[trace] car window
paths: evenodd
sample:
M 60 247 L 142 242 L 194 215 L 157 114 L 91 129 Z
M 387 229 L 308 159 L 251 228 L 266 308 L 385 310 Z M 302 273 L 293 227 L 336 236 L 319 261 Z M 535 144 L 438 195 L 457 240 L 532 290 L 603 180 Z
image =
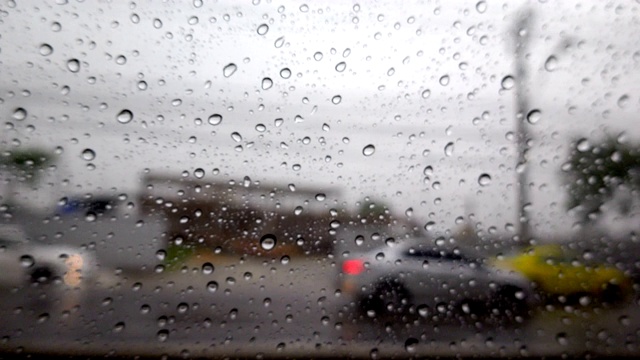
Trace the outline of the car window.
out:
M 178 1 L 0 0 L 0 357 L 285 358 L 506 358 L 635 357 L 639 356 L 640 301 L 640 131 L 638 125 L 640 72 L 639 3 L 626 1 L 396 1 L 200 0 Z

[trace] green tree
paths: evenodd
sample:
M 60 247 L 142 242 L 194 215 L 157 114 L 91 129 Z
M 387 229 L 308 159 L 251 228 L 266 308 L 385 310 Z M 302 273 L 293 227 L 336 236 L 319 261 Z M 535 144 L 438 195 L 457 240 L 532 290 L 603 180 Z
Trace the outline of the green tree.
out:
M 602 211 L 602 206 L 614 199 L 617 193 L 625 188 L 631 195 L 622 197 L 617 203 L 619 211 L 623 214 L 628 213 L 634 201 L 638 199 L 640 194 L 640 145 L 624 142 L 615 137 L 609 136 L 602 141 L 593 142 L 583 137 L 572 142 L 568 161 L 563 167 L 565 184 L 568 191 L 568 209 L 574 209 L 584 222 L 596 218 Z
M 44 168 L 55 160 L 54 155 L 46 150 L 36 148 L 18 149 L 17 150 L 5 151 L 0 154 L 0 170 L 5 176 L 5 181 L 7 185 L 6 196 L 5 194 L 4 202 L 8 203 L 12 201 L 15 185 L 20 183 L 32 186 L 37 183 Z

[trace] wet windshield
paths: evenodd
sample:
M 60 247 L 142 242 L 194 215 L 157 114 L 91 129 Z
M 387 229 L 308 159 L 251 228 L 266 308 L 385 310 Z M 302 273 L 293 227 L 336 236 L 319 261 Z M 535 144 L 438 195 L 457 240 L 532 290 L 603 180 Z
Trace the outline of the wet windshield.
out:
M 637 127 L 640 42 L 637 38 L 639 4 L 634 2 L 416 1 L 164 1 L 0 0 L 0 335 L 1 356 L 156 357 L 285 358 L 509 357 L 638 356 L 639 299 L 640 133 Z M 6 239 L 30 246 L 13 247 Z

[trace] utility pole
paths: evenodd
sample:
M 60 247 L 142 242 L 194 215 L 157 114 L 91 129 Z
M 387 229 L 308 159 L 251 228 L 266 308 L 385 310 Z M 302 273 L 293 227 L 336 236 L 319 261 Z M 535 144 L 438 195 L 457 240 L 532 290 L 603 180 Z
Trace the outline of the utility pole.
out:
M 529 242 L 531 234 L 529 216 L 525 209 L 530 207 L 529 193 L 528 189 L 529 181 L 529 167 L 527 163 L 527 158 L 530 147 L 529 143 L 531 139 L 529 132 L 527 121 L 527 115 L 530 110 L 529 106 L 528 75 L 527 52 L 530 39 L 531 28 L 531 24 L 533 20 L 533 12 L 530 8 L 526 8 L 519 15 L 511 30 L 512 36 L 515 66 L 515 83 L 516 109 L 515 113 L 517 149 L 518 155 L 516 166 L 517 182 L 517 191 L 518 230 L 519 242 L 526 245 Z

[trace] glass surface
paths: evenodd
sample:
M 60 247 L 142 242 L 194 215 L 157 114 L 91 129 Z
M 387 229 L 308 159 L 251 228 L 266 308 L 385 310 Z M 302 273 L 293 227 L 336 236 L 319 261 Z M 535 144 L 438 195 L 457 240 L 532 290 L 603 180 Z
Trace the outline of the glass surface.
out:
M 640 208 L 640 133 L 638 123 L 640 66 L 638 2 L 456 1 L 426 2 L 162 1 L 0 1 L 0 354 L 9 355 L 200 357 L 314 357 L 377 358 L 439 356 L 452 357 L 639 356 Z

